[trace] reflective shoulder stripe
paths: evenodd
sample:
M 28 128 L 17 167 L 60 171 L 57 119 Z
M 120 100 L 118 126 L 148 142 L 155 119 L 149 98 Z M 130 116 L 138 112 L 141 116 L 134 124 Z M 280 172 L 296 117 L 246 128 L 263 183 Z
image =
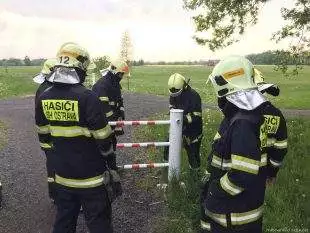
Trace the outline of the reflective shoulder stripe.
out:
M 53 183 L 54 182 L 54 178 L 52 177 L 48 177 L 47 180 L 48 183 Z
M 91 133 L 89 130 L 89 129 L 78 126 L 50 126 L 51 134 L 54 137 L 75 137 L 82 136 L 91 137 Z
M 276 167 L 278 167 L 276 168 L 281 167 L 282 163 L 282 162 L 277 161 L 270 159 L 269 160 L 272 166 Z
M 216 222 L 225 227 L 227 227 L 227 222 L 226 215 L 224 214 L 217 214 L 212 212 L 208 210 L 207 211 L 206 209 L 205 214 L 208 216 Z
M 226 160 L 219 157 L 215 155 L 213 155 L 212 158 L 211 165 L 220 169 L 225 170 L 229 170 L 231 167 L 231 160 Z
M 232 225 L 241 225 L 250 223 L 255 221 L 261 218 L 263 213 L 263 206 L 262 206 L 258 208 L 247 212 L 239 213 L 231 213 L 231 221 Z
M 112 132 L 112 130 L 110 126 L 111 125 L 107 125 L 103 128 L 98 130 L 92 131 L 92 133 L 95 139 L 104 139 L 110 136 Z
M 40 147 L 46 149 L 51 149 L 52 148 L 52 144 L 46 143 L 40 143 Z
M 201 117 L 202 115 L 202 113 L 200 112 L 193 112 L 193 115 Z
M 102 101 L 108 102 L 109 100 L 110 99 L 106 96 L 102 96 L 98 98 Z
M 276 140 L 275 138 L 268 138 L 267 141 L 267 147 L 272 147 L 274 144 Z
M 275 141 L 273 145 L 274 147 L 279 149 L 283 149 L 287 148 L 287 140 L 284 140 L 280 141 Z
M 109 105 L 114 106 L 115 104 L 115 102 L 114 101 L 110 101 L 109 104 Z
M 261 161 L 260 166 L 262 167 L 267 165 L 267 154 L 265 153 L 261 155 Z
M 186 116 L 188 123 L 192 123 L 192 118 L 189 112 Z
M 215 140 L 213 141 L 217 140 L 221 138 L 221 134 L 220 136 L 219 132 L 217 132 L 216 135 L 215 135 L 213 140 Z
M 64 186 L 74 188 L 88 188 L 97 187 L 104 184 L 108 183 L 107 177 L 103 174 L 95 177 L 84 179 L 74 179 L 64 178 L 56 174 L 55 177 L 55 182 Z
M 106 113 L 106 117 L 109 117 L 113 115 L 113 111 L 112 110 Z
M 254 159 L 249 159 L 249 158 L 238 155 L 236 155 L 232 154 L 232 168 L 238 170 L 239 170 L 250 173 L 254 174 L 258 174 L 260 163 L 260 161 L 252 160 Z
M 210 223 L 208 222 L 206 222 L 202 220 L 200 222 L 201 229 L 210 231 L 211 229 Z
M 228 193 L 233 196 L 240 194 L 244 189 L 241 187 L 239 187 L 231 182 L 228 177 L 226 172 L 226 174 L 220 179 L 220 181 L 221 187 Z
M 49 134 L 50 132 L 50 125 L 48 124 L 49 125 L 39 126 L 37 125 L 35 126 L 38 134 Z

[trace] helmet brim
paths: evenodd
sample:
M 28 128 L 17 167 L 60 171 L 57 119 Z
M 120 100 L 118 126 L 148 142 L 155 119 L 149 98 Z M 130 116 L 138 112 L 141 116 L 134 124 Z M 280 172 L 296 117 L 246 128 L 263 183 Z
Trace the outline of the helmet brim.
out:
M 275 86 L 275 84 L 265 83 L 263 84 L 259 84 L 258 86 L 258 90 L 261 92 L 273 86 Z

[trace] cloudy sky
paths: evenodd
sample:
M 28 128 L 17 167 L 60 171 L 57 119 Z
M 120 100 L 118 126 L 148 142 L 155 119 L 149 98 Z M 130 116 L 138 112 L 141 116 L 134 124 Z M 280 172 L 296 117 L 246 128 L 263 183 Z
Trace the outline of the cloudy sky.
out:
M 51 1 L 35 0 L 0 0 L 0 58 L 21 57 L 27 55 L 32 58 L 45 57 L 53 57 L 59 46 L 64 42 L 71 41 L 79 43 L 88 49 L 93 57 L 104 55 L 115 57 L 119 53 L 121 36 L 125 29 L 129 31 L 132 39 L 134 60 L 142 58 L 149 61 L 168 60 L 193 60 L 217 58 L 232 54 L 245 54 L 283 47 L 285 44 L 276 44 L 270 41 L 271 34 L 283 25 L 279 9 L 284 6 L 290 6 L 294 0 L 273 0 L 265 6 L 260 14 L 259 24 L 249 29 L 238 44 L 214 53 L 203 47 L 196 44 L 192 37 L 195 31 L 190 13 L 183 10 L 183 0 L 55 0 Z

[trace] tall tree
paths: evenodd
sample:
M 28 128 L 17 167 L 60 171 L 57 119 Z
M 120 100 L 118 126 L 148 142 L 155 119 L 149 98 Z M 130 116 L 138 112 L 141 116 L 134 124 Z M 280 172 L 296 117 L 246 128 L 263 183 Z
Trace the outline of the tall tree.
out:
M 129 32 L 129 31 L 126 30 L 123 34 L 121 39 L 121 43 L 120 58 L 127 62 L 127 63 L 131 68 L 132 57 L 133 51 L 133 47 L 131 39 Z M 127 87 L 129 91 L 129 84 L 130 72 L 127 78 Z
M 226 47 L 236 42 L 245 31 L 248 26 L 257 24 L 259 12 L 265 3 L 273 0 L 184 0 L 184 6 L 187 10 L 200 12 L 195 16 L 193 17 L 196 27 L 197 32 L 208 32 L 209 37 L 194 36 L 194 37 L 198 44 L 207 45 L 213 51 Z M 286 64 L 287 60 L 294 60 L 296 65 L 299 64 L 301 57 L 307 57 L 310 53 L 310 0 L 294 0 L 294 7 L 290 9 L 286 8 L 281 8 L 281 12 L 282 16 L 286 22 L 286 25 L 273 34 L 272 39 L 278 41 L 286 39 L 295 39 L 295 40 L 286 51 L 279 51 L 278 55 L 280 59 L 278 64 L 280 68 L 287 69 Z
M 27 56 L 25 56 L 24 61 L 25 66 L 31 66 L 32 65 L 31 62 L 30 58 Z

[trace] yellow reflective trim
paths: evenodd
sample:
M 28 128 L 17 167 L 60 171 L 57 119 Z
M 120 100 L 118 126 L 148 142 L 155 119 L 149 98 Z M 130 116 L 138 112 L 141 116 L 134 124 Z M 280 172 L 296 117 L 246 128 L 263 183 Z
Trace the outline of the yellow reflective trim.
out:
M 108 102 L 109 100 L 109 98 L 105 96 L 103 96 L 98 98 L 102 101 L 104 101 Z
M 110 111 L 106 113 L 106 117 L 109 117 L 113 115 L 113 111 Z
M 186 117 L 188 121 L 188 123 L 192 123 L 192 118 L 189 112 L 186 116 Z
M 107 183 L 107 181 L 104 175 L 104 174 L 98 176 L 85 179 L 74 179 L 64 178 L 56 174 L 55 177 L 55 182 L 64 186 L 74 188 L 88 188 L 97 187 L 99 186 Z
M 47 99 L 49 100 L 42 100 L 42 107 L 44 114 L 46 118 L 47 119 L 51 121 L 74 121 L 79 122 L 79 106 L 78 101 L 74 100 L 59 100 L 51 99 L 53 100 Z
M 284 140 L 280 141 L 275 141 L 273 145 L 275 148 L 279 149 L 283 149 L 287 148 L 287 140 Z
M 103 128 L 98 130 L 92 131 L 92 133 L 95 139 L 104 139 L 108 137 L 112 134 L 112 130 L 110 126 L 111 125 L 107 125 Z
M 262 217 L 263 213 L 263 206 L 261 206 L 258 208 L 247 212 L 239 213 L 231 213 L 231 221 L 232 225 L 241 225 L 250 223 L 256 221 Z
M 270 162 L 273 167 L 278 167 L 276 168 L 281 167 L 282 163 L 283 162 L 274 161 L 276 160 L 269 159 Z
M 217 214 L 212 212 L 208 210 L 205 210 L 205 214 L 211 218 L 216 222 L 225 227 L 227 227 L 227 222 L 226 215 L 224 214 Z
M 232 168 L 238 170 L 239 170 L 250 173 L 254 174 L 258 174 L 260 163 L 260 161 L 258 161 L 241 156 L 232 154 Z
M 51 149 L 52 148 L 52 144 L 46 143 L 40 143 L 40 147 L 46 149 Z
M 245 73 L 244 69 L 242 68 L 239 69 L 227 72 L 223 74 L 224 79 L 230 79 L 234 77 L 244 75 Z
M 89 129 L 78 126 L 50 126 L 51 134 L 54 137 L 75 137 L 82 136 L 91 137 L 91 133 Z
M 223 189 L 224 190 L 228 193 L 233 196 L 240 194 L 244 189 L 241 187 L 239 187 L 231 182 L 228 177 L 226 172 L 226 174 L 222 177 L 221 176 L 220 182 L 221 186 Z
M 215 167 L 219 168 L 223 170 L 229 170 L 231 167 L 231 160 L 222 159 L 222 158 L 215 155 L 213 155 L 212 158 L 211 165 Z
M 220 136 L 219 132 L 217 132 L 216 135 L 215 135 L 213 140 L 215 140 L 213 141 L 217 140 L 221 138 L 221 134 Z
M 115 102 L 114 101 L 110 101 L 109 104 L 110 105 L 114 106 L 115 104 Z
M 48 124 L 49 125 L 39 126 L 37 125 L 35 126 L 38 134 L 49 134 L 50 132 L 50 125 Z
M 276 134 L 277 130 L 278 131 L 280 123 L 280 117 L 278 116 L 268 115 L 264 115 L 266 128 L 268 134 Z
M 55 181 L 53 177 L 48 177 L 47 180 L 48 183 L 53 183 Z
M 260 167 L 266 166 L 267 164 L 267 154 L 265 153 L 261 155 L 261 160 Z
M 202 220 L 200 222 L 201 229 L 207 230 L 210 231 L 211 230 L 211 226 L 209 222 L 206 222 Z
M 193 115 L 201 117 L 202 115 L 202 113 L 200 112 L 193 112 Z

